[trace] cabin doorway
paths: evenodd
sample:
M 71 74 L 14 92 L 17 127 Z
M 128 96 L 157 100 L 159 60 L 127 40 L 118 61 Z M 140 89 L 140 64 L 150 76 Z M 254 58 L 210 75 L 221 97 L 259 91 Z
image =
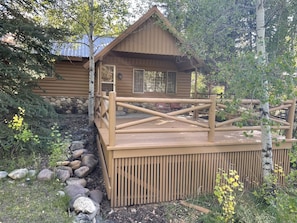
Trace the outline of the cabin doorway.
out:
M 115 92 L 116 90 L 116 66 L 114 65 L 103 65 L 102 67 L 101 84 L 101 90 L 107 93 L 111 91 Z

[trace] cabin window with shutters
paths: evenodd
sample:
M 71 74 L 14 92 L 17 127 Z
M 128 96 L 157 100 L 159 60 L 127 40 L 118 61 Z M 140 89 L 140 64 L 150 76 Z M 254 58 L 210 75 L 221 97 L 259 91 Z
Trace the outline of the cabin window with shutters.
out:
M 134 69 L 133 74 L 133 92 L 136 93 L 152 92 L 165 93 L 176 93 L 176 72 L 170 71 L 171 72 L 152 71 L 148 71 L 141 69 Z

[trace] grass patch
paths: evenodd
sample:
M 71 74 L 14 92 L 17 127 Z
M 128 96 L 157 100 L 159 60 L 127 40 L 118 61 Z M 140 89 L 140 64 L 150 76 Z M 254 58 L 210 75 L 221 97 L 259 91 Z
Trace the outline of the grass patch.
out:
M 281 222 L 297 223 L 297 190 L 296 186 L 285 185 L 287 186 L 277 188 L 277 190 L 274 196 L 270 197 L 270 203 L 266 202 L 267 197 L 259 197 L 255 191 L 245 191 L 238 197 L 236 206 L 235 211 L 234 218 L 226 222 L 245 223 L 283 223 Z M 218 217 L 222 215 L 222 208 L 219 204 L 216 197 L 211 194 L 207 195 L 203 195 L 193 198 L 187 200 L 187 202 L 206 208 L 212 211 L 208 214 L 200 215 L 198 220 L 191 222 L 202 223 L 221 223 L 225 222 Z
M 62 197 L 57 195 L 57 191 L 64 190 L 64 185 L 55 180 L 48 182 L 41 182 L 36 179 L 36 177 L 32 177 L 29 183 L 24 179 L 20 180 L 13 180 L 8 177 L 0 180 L 0 223 L 6 223 L 10 222 L 21 223 L 35 222 L 50 223 L 67 223 L 72 222 L 67 210 L 69 202 L 69 198 L 66 196 Z M 29 155 L 24 155 L 24 154 L 8 159 L 0 159 L 0 170 L 4 170 L 8 172 L 18 168 L 24 168 L 37 170 L 37 171 L 41 169 L 48 157 L 33 153 Z
M 201 215 L 201 213 L 196 210 L 182 205 L 178 202 L 171 202 L 166 204 L 165 208 L 166 216 L 166 220 L 167 218 L 168 222 L 177 223 L 190 223 L 199 222 L 198 219 Z
M 71 218 L 68 215 L 67 209 L 69 200 L 67 196 L 62 197 L 57 195 L 58 190 L 63 190 L 63 186 L 57 181 L 45 182 L 40 182 L 36 180 L 32 180 L 29 185 L 25 180 L 13 181 L 7 178 L 0 181 L 0 220 L 1 223 L 11 222 L 24 223 L 32 222 L 53 223 L 67 223 L 71 222 Z

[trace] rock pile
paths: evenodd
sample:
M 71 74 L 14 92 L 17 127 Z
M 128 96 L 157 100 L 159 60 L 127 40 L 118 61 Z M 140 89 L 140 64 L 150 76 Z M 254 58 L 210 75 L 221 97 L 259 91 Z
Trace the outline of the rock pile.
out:
M 87 114 L 88 108 L 88 99 L 83 97 L 79 97 L 55 96 L 42 96 L 46 102 L 47 102 L 54 106 L 55 110 L 60 114 Z
M 12 172 L 0 171 L 0 179 L 8 177 L 14 180 L 26 178 L 29 182 L 32 177 L 36 176 L 39 181 L 49 181 L 55 178 L 59 179 L 65 186 L 65 193 L 59 190 L 58 194 L 62 196 L 66 193 L 70 199 L 69 208 L 75 216 L 75 223 L 96 223 L 99 218 L 100 220 L 100 204 L 103 198 L 103 193 L 99 190 L 89 190 L 87 187 L 87 181 L 86 177 L 95 169 L 98 164 L 98 160 L 96 156 L 84 148 L 84 143 L 81 141 L 73 141 L 70 147 L 71 156 L 69 160 L 58 162 L 56 167 L 54 170 L 48 169 L 43 169 L 37 174 L 35 170 L 29 170 L 25 168 L 13 170 Z

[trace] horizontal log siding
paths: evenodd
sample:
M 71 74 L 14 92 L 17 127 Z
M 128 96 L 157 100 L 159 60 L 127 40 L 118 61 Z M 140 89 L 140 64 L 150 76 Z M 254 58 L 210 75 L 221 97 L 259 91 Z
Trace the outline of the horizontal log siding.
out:
M 117 96 L 124 97 L 157 97 L 186 98 L 190 98 L 190 92 L 191 78 L 190 74 L 181 72 L 177 72 L 177 94 L 152 93 L 133 93 L 133 69 L 142 69 L 154 71 L 154 70 L 161 71 L 177 71 L 177 67 L 174 61 L 166 60 L 149 59 L 139 58 L 117 57 L 110 56 L 103 60 L 103 64 L 107 64 L 116 65 L 116 73 L 122 73 L 123 75 L 122 80 L 116 79 L 116 88 Z
M 112 188 L 111 203 L 112 207 L 126 206 L 138 204 L 142 204 L 171 201 L 173 200 L 184 199 L 190 196 L 196 196 L 200 194 L 210 193 L 214 190 L 216 174 L 219 169 L 227 170 L 232 169 L 237 170 L 240 176 L 240 180 L 245 183 L 245 188 L 252 188 L 260 184 L 262 179 L 261 158 L 261 150 L 247 151 L 229 152 L 222 151 L 215 153 L 183 154 L 179 155 L 149 156 L 122 158 L 117 158 L 113 160 L 113 165 L 114 173 L 111 186 Z M 289 164 L 288 149 L 278 149 L 273 151 L 274 162 L 282 166 L 286 175 L 289 171 Z M 279 181 L 284 182 L 281 176 Z
M 88 71 L 83 67 L 84 61 L 75 62 L 65 61 L 56 62 L 55 69 L 57 73 L 62 76 L 62 80 L 51 77 L 47 77 L 39 81 L 39 85 L 45 92 L 36 88 L 35 92 L 41 95 L 46 96 L 75 96 L 88 97 L 88 79 L 89 81 Z
M 142 53 L 148 54 L 171 55 L 182 55 L 177 46 L 177 41 L 175 37 L 166 30 L 162 29 L 158 23 L 154 19 L 150 19 L 147 21 L 135 31 L 128 36 L 127 38 L 120 42 L 117 46 L 112 49 L 115 51 L 127 52 Z

